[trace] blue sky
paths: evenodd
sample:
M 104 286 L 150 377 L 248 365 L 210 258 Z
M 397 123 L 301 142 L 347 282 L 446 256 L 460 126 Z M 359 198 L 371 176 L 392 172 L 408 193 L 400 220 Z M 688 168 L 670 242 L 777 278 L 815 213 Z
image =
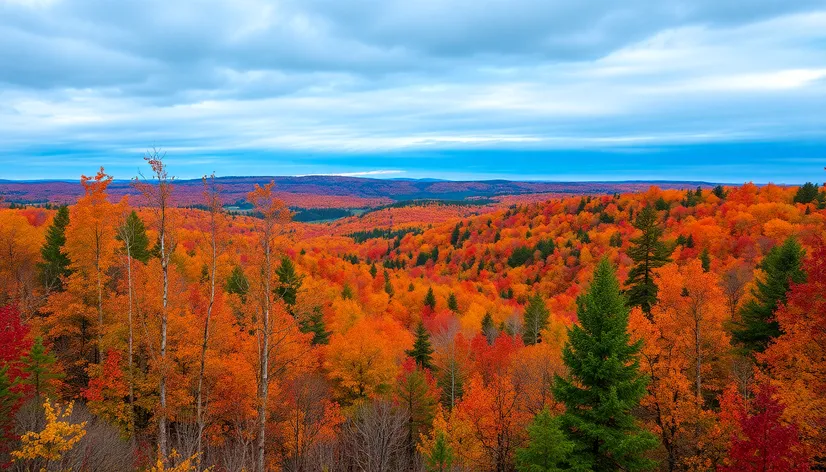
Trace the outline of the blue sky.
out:
M 0 0 L 0 179 L 73 178 L 103 165 L 118 179 L 136 174 L 144 149 L 155 144 L 167 150 L 172 172 L 182 177 L 195 177 L 214 171 L 219 175 L 279 175 L 340 174 L 395 178 L 590 180 L 648 179 L 794 183 L 826 180 L 826 9 L 823 0 L 596 0 L 576 2 L 557 0 L 255 0 L 213 1 Z

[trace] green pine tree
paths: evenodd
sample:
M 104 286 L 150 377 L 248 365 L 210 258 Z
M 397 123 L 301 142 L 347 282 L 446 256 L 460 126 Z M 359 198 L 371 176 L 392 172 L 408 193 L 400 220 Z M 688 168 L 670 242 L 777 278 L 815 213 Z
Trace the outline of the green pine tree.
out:
M 41 395 L 53 396 L 54 392 L 52 380 L 60 379 L 65 376 L 55 370 L 56 357 L 45 349 L 42 337 L 36 337 L 28 354 L 21 359 L 23 366 L 22 370 L 27 374 L 27 378 L 22 382 L 33 387 L 37 399 L 41 398 Z
M 406 354 L 415 360 L 416 364 L 421 367 L 427 369 L 433 369 L 432 359 L 432 355 L 434 351 L 430 341 L 430 335 L 422 322 L 419 322 L 416 328 L 414 345 L 411 350 L 406 351 Z
M 574 446 L 568 460 L 572 470 L 604 472 L 620 470 L 633 471 L 648 470 L 654 466 L 653 462 L 645 457 L 645 452 L 657 446 L 657 440 L 652 434 L 639 428 L 631 412 L 645 395 L 648 379 L 640 374 L 638 356 L 642 342 L 632 343 L 628 330 L 629 311 L 621 294 L 614 270 L 606 258 L 596 268 L 589 291 L 577 298 L 577 313 L 579 324 L 568 330 L 569 339 L 563 350 L 563 359 L 570 372 L 568 378 L 555 377 L 554 397 L 565 405 L 565 413 L 560 417 L 564 431 Z
M 455 293 L 451 292 L 449 295 L 447 302 L 448 306 L 449 309 L 455 313 L 459 310 L 458 306 L 458 302 Z
M 459 244 L 461 235 L 460 228 L 460 224 L 457 223 L 452 232 L 450 242 L 452 246 L 457 247 Z
M 151 255 L 149 247 L 149 241 L 144 223 L 134 210 L 128 216 L 123 224 L 119 229 L 115 239 L 124 243 L 122 250 L 123 254 L 129 253 L 133 259 L 147 263 Z
M 390 279 L 389 274 L 387 270 L 385 270 L 383 276 L 384 274 L 384 290 L 387 295 L 391 297 L 393 296 L 395 292 Z
M 69 211 L 67 206 L 60 206 L 51 224 L 46 231 L 45 241 L 41 249 L 42 262 L 38 264 L 40 270 L 41 278 L 44 287 L 57 291 L 62 291 L 62 279 L 68 276 L 71 272 L 69 268 L 70 260 L 68 256 L 63 250 L 66 241 L 65 230 L 69 223 Z
M 227 293 L 240 295 L 243 301 L 249 289 L 249 282 L 242 269 L 240 266 L 236 265 L 228 278 L 225 286 Z
M 713 194 L 720 199 L 725 199 L 726 195 L 726 192 L 722 185 L 716 185 L 712 191 Z
M 455 460 L 455 456 L 444 431 L 437 431 L 434 443 L 432 448 L 424 454 L 427 472 L 449 472 L 453 470 L 453 464 Z
M 793 199 L 794 203 L 798 203 L 807 204 L 813 202 L 817 200 L 819 194 L 818 185 L 810 182 L 806 182 L 803 186 L 799 187 Z
M 297 295 L 303 283 L 303 277 L 297 273 L 295 265 L 289 257 L 283 256 L 280 264 L 275 273 L 278 279 L 278 286 L 274 289 L 274 293 L 286 304 L 288 308 L 292 313 L 292 307 L 296 304 Z
M 423 302 L 424 306 L 429 307 L 431 311 L 435 310 L 436 306 L 436 300 L 432 287 L 430 287 L 427 292 Z
M 2 454 L 4 447 L 4 443 L 12 439 L 14 435 L 15 415 L 19 400 L 21 395 L 13 390 L 14 384 L 8 376 L 8 366 L 2 366 L 0 369 L 0 454 Z
M 711 258 L 707 247 L 705 248 L 704 248 L 699 257 L 701 262 L 703 271 L 705 272 L 709 272 L 710 268 Z
M 481 325 L 481 331 L 483 335 L 486 338 L 489 345 L 492 345 L 498 336 L 499 331 L 496 327 L 490 312 L 486 312 L 483 318 Z
M 325 345 L 329 343 L 329 338 L 332 333 L 326 329 L 326 324 L 325 324 L 321 307 L 314 307 L 310 315 L 302 319 L 299 323 L 299 328 L 302 333 L 312 333 L 313 337 L 311 341 L 312 345 Z
M 370 267 L 369 272 L 372 278 L 375 278 L 377 275 L 377 268 L 375 264 L 376 263 L 372 263 Z
M 803 283 L 807 277 L 801 266 L 804 252 L 801 246 L 794 238 L 790 237 L 782 245 L 776 246 L 769 251 L 761 262 L 759 266 L 765 273 L 765 277 L 756 281 L 751 293 L 752 297 L 742 308 L 740 312 L 740 321 L 735 324 L 732 333 L 734 341 L 740 345 L 748 353 L 763 352 L 771 341 L 782 333 L 778 323 L 774 318 L 774 312 L 779 306 L 786 303 L 786 295 L 792 283 Z
M 562 430 L 560 418 L 552 416 L 546 407 L 534 418 L 528 428 L 529 441 L 526 447 L 517 450 L 516 455 L 517 471 L 522 472 L 559 472 L 563 471 L 562 465 L 574 448 L 574 444 L 567 438 Z
M 547 328 L 550 314 L 543 297 L 537 293 L 530 300 L 528 305 L 525 310 L 524 314 L 523 341 L 525 345 L 533 345 L 541 342 L 541 334 L 543 330 Z
M 346 299 L 345 300 L 354 298 L 354 294 L 353 290 L 349 284 L 345 283 L 342 290 L 342 299 Z
M 655 281 L 653 270 L 670 262 L 670 250 L 661 239 L 663 231 L 659 226 L 657 211 L 647 205 L 638 215 L 633 226 L 642 231 L 642 235 L 631 239 L 632 246 L 628 250 L 628 256 L 636 263 L 629 272 L 626 284 L 629 288 L 626 292 L 630 306 L 639 306 L 650 318 L 651 308 L 657 301 L 658 288 Z

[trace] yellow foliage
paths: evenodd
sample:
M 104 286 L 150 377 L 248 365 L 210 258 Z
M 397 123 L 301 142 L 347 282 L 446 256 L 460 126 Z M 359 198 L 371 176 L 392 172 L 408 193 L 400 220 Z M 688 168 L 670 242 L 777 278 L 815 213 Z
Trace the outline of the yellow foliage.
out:
M 199 460 L 197 452 L 191 456 L 174 466 L 168 467 L 167 468 L 166 463 L 174 463 L 180 456 L 174 448 L 165 460 L 160 453 L 155 463 L 152 467 L 148 469 L 148 472 L 197 472 Z M 206 472 L 210 472 L 212 469 L 211 467 L 203 470 Z
M 38 459 L 44 459 L 48 461 L 57 461 L 61 459 L 62 454 L 70 450 L 83 438 L 86 433 L 85 429 L 86 423 L 72 424 L 68 421 L 73 409 L 73 403 L 69 403 L 63 410 L 57 403 L 54 408 L 48 398 L 44 403 L 46 424 L 42 432 L 27 432 L 21 438 L 21 445 L 20 449 L 12 452 L 12 456 L 17 460 Z

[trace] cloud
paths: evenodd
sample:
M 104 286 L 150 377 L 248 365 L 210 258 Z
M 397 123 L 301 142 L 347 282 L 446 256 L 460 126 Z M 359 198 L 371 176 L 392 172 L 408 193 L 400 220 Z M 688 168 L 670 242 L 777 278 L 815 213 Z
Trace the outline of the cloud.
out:
M 356 154 L 418 151 L 422 160 L 446 150 L 549 150 L 608 149 L 730 142 L 826 139 L 826 9 L 820 1 L 777 1 L 647 0 L 576 2 L 557 0 L 396 0 L 170 1 L 119 2 L 116 8 L 104 0 L 0 1 L 0 161 L 19 162 L 19 157 L 69 153 L 76 159 L 134 160 L 136 150 L 156 143 L 194 161 L 221 155 L 288 153 L 292 162 L 282 164 L 295 173 L 310 173 L 313 153 L 342 155 L 334 169 L 347 173 L 370 172 L 354 160 Z M 36 158 L 18 164 L 36 166 Z

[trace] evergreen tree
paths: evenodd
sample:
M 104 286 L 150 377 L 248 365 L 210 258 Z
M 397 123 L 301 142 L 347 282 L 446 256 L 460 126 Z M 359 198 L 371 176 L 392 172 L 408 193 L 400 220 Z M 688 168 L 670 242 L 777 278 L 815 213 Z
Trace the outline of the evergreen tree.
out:
M 552 416 L 546 407 L 536 416 L 528 427 L 529 440 L 526 447 L 516 451 L 517 471 L 522 472 L 560 472 L 564 470 L 561 466 L 573 450 L 574 446 L 572 442 L 568 440 L 561 428 L 560 418 Z
M 0 366 L 0 455 L 6 452 L 4 446 L 14 438 L 15 414 L 19 404 L 20 394 L 13 389 L 14 384 L 8 375 L 8 366 Z M 3 466 L 2 462 L 0 462 L 0 466 Z
M 295 263 L 288 257 L 283 255 L 280 266 L 276 269 L 275 273 L 278 278 L 278 285 L 274 290 L 275 294 L 285 303 L 290 311 L 295 304 L 298 292 L 300 289 L 303 281 L 303 277 L 296 273 Z
M 726 195 L 725 189 L 720 185 L 716 185 L 712 191 L 713 194 L 720 199 L 725 199 Z
M 642 231 L 642 235 L 631 239 L 632 246 L 628 250 L 628 256 L 636 263 L 629 272 L 626 284 L 629 288 L 627 292 L 629 306 L 639 306 L 650 318 L 651 308 L 657 301 L 658 288 L 655 281 L 653 270 L 670 262 L 670 250 L 661 239 L 663 231 L 659 226 L 657 212 L 647 205 L 638 215 L 633 226 Z
M 636 471 L 651 469 L 655 464 L 644 456 L 645 452 L 657 445 L 657 440 L 652 434 L 639 428 L 631 412 L 645 395 L 648 379 L 640 374 L 638 355 L 641 348 L 641 341 L 632 344 L 628 330 L 629 311 L 621 294 L 614 270 L 607 260 L 603 259 L 597 267 L 589 290 L 577 299 L 577 313 L 579 324 L 568 330 L 569 339 L 563 350 L 563 360 L 569 371 L 569 378 L 555 377 L 554 397 L 565 405 L 565 412 L 561 417 L 564 432 L 575 445 L 568 459 L 571 469 L 596 472 L 621 470 Z
M 455 459 L 453 451 L 448 441 L 444 431 L 437 431 L 434 443 L 432 448 L 424 454 L 427 472 L 449 472 L 453 470 L 453 463 Z
M 117 232 L 116 239 L 124 243 L 123 254 L 127 253 L 127 249 L 132 258 L 141 262 L 147 263 L 151 255 L 149 247 L 149 241 L 144 223 L 134 210 L 127 216 L 123 225 Z M 129 248 L 125 247 L 128 242 Z M 124 239 L 128 240 L 126 243 Z
M 530 299 L 529 303 L 524 312 L 524 316 L 523 341 L 525 345 L 533 345 L 541 342 L 541 334 L 543 330 L 547 328 L 550 313 L 542 296 L 537 293 Z
M 457 223 L 452 232 L 450 242 L 452 246 L 457 247 L 458 247 L 460 240 L 461 235 L 460 228 L 460 224 Z
M 428 290 L 424 299 L 424 306 L 429 307 L 431 311 L 435 310 L 436 305 L 436 301 L 434 293 L 432 288 L 431 286 Z
M 63 375 L 55 371 L 56 357 L 44 348 L 42 337 L 37 336 L 34 341 L 29 353 L 21 359 L 23 366 L 22 370 L 27 374 L 27 378 L 22 382 L 33 387 L 36 398 L 40 399 L 41 395 L 45 395 L 50 396 L 54 394 L 52 381 L 63 378 Z
M 324 321 L 323 314 L 320 307 L 314 307 L 311 314 L 300 321 L 299 328 L 302 333 L 312 333 L 313 337 L 311 341 L 312 345 L 325 345 L 329 343 L 331 332 L 326 330 L 326 325 Z
M 240 266 L 236 265 L 228 278 L 225 286 L 227 293 L 240 295 L 243 301 L 249 289 L 249 282 Z
M 375 278 L 377 275 L 377 268 L 375 264 L 376 263 L 372 263 L 369 271 L 372 278 Z
M 808 182 L 803 185 L 804 186 L 799 187 L 793 199 L 794 203 L 798 203 L 807 204 L 816 201 L 818 198 L 819 191 L 818 189 L 818 185 Z
M 709 252 L 707 247 L 705 248 L 704 248 L 699 257 L 701 262 L 702 268 L 704 272 L 709 272 L 710 270 L 710 266 L 711 260 Z
M 498 336 L 499 332 L 496 327 L 490 312 L 486 312 L 483 318 L 481 325 L 481 331 L 483 335 L 486 338 L 489 345 L 492 345 Z
M 449 295 L 447 302 L 448 306 L 449 309 L 455 313 L 459 310 L 458 306 L 458 302 L 455 293 L 451 292 Z
M 434 351 L 430 341 L 430 335 L 422 322 L 419 322 L 416 329 L 415 336 L 415 340 L 411 350 L 406 351 L 407 355 L 414 359 L 417 365 L 425 369 L 433 369 L 432 360 L 432 355 Z
M 771 341 L 782 333 L 778 324 L 774 317 L 774 312 L 779 306 L 786 303 L 786 295 L 792 283 L 801 283 L 805 281 L 806 275 L 801 266 L 804 252 L 801 246 L 794 238 L 790 237 L 782 245 L 776 246 L 769 251 L 761 262 L 759 266 L 765 273 L 765 277 L 761 280 L 756 280 L 751 293 L 752 297 L 742 308 L 740 312 L 740 321 L 736 323 L 732 331 L 733 339 L 749 353 L 758 352 L 763 352 Z
M 60 206 L 51 224 L 46 231 L 45 241 L 41 249 L 42 262 L 38 264 L 40 271 L 42 283 L 46 288 L 58 291 L 62 291 L 62 279 L 68 276 L 71 272 L 69 268 L 70 262 L 68 256 L 63 250 L 64 246 L 66 242 L 65 231 L 69 223 L 69 211 L 67 206 Z
M 352 299 L 354 298 L 354 294 L 353 290 L 349 284 L 345 283 L 343 288 L 342 291 L 342 298 L 345 299 Z
M 384 274 L 384 290 L 387 295 L 391 297 L 394 295 L 394 290 L 392 284 L 390 280 L 389 274 L 387 270 L 385 270 L 383 276 Z

